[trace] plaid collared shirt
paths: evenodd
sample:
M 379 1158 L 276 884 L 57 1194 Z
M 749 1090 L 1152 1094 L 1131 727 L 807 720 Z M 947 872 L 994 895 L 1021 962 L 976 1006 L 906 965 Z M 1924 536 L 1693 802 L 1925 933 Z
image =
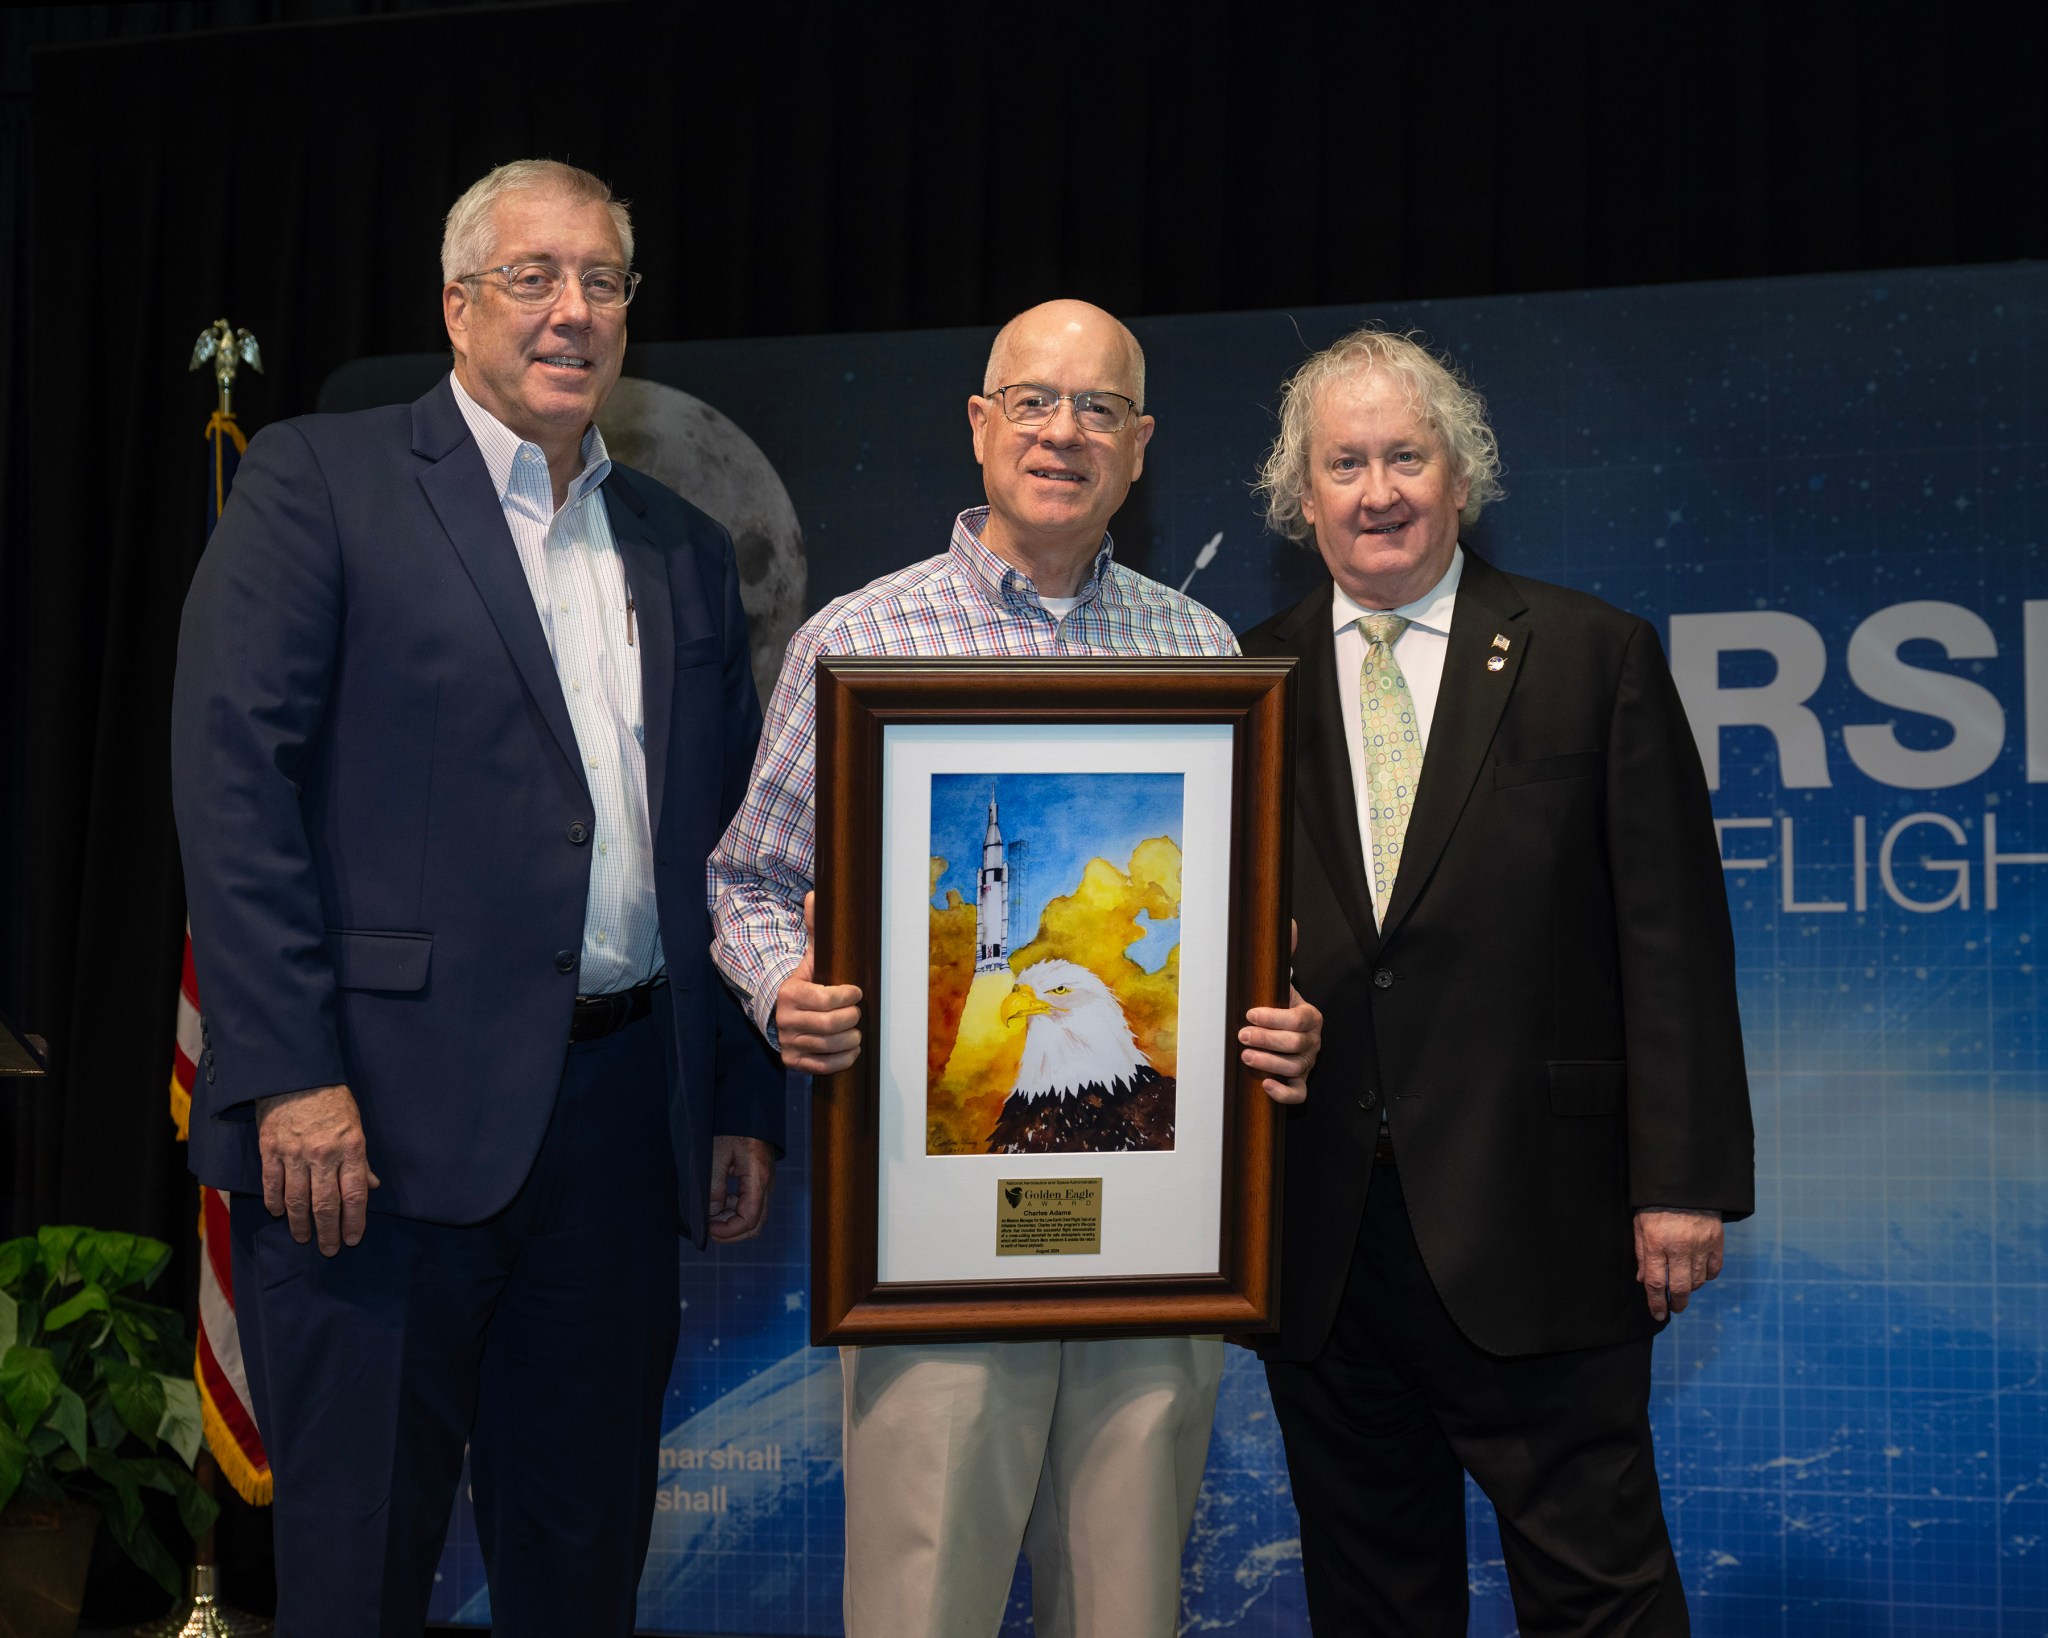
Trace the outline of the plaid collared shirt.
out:
M 820 655 L 1060 657 L 1177 655 L 1226 658 L 1239 652 L 1230 627 L 1206 607 L 1115 562 L 1106 536 L 1078 603 L 1061 619 L 1043 606 L 1029 578 L 999 557 L 980 538 L 989 510 L 979 506 L 959 515 L 947 553 L 908 567 L 830 603 L 792 638 L 770 705 L 748 793 L 707 866 L 716 963 L 771 1041 L 776 994 L 804 954 L 802 900 L 815 878 L 815 662 Z

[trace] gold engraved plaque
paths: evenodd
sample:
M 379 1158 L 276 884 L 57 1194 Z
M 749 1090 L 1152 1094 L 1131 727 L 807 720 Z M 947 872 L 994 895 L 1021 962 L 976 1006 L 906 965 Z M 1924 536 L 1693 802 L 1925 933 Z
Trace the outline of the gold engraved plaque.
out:
M 998 1256 L 1099 1254 L 1103 1184 L 1102 1178 L 1066 1178 L 1011 1179 L 998 1181 L 996 1251 Z

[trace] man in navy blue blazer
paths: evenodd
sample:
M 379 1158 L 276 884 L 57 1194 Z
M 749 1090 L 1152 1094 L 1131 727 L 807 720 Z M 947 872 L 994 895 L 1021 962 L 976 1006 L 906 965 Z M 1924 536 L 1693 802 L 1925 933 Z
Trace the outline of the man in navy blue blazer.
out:
M 631 220 L 597 177 L 554 162 L 520 161 L 485 176 L 450 211 L 442 256 L 453 374 L 413 406 L 282 422 L 253 440 L 184 608 L 174 706 L 175 794 L 206 1035 L 193 1106 L 191 1164 L 203 1181 L 230 1191 L 237 1319 L 274 1480 L 280 1630 L 292 1636 L 420 1633 L 466 1445 L 497 1633 L 628 1634 L 651 1522 L 661 1408 L 679 1326 L 678 1238 L 742 1240 L 760 1229 L 784 1126 L 782 1071 L 710 965 L 704 861 L 743 794 L 760 727 L 733 551 L 725 529 L 651 479 L 610 463 L 594 418 L 620 373 L 633 274 Z

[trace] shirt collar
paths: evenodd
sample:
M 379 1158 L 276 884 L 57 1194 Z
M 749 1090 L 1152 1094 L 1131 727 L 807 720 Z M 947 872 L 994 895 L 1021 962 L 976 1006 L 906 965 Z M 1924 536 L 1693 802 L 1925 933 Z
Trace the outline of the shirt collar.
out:
M 512 491 L 519 466 L 525 463 L 545 468 L 545 457 L 537 445 L 520 437 L 474 400 L 452 370 L 448 379 L 458 406 L 482 453 L 501 506 Z M 594 422 L 586 431 L 579 452 L 584 466 L 569 486 L 568 503 L 573 504 L 604 482 L 612 466 L 601 434 Z
M 1461 579 L 1464 554 L 1461 545 L 1455 548 L 1449 568 L 1437 584 L 1420 598 L 1390 611 L 1408 621 L 1409 625 L 1445 637 L 1449 633 L 1457 589 Z M 1332 629 L 1339 632 L 1365 615 L 1383 612 L 1368 608 L 1352 599 L 1341 585 L 1333 584 Z
M 1007 607 L 1042 608 L 1035 586 L 1029 577 L 999 556 L 982 538 L 990 510 L 986 505 L 967 509 L 956 518 L 949 549 L 952 558 L 994 602 Z M 1094 600 L 1105 583 L 1113 557 L 1113 540 L 1106 531 L 1088 577 L 1078 593 L 1077 608 Z

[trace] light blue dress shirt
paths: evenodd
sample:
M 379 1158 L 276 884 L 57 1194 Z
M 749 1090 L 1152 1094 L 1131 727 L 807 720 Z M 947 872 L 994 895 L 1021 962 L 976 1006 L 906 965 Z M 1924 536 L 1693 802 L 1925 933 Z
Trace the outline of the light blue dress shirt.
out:
M 600 488 L 611 467 L 601 435 L 593 424 L 580 446 L 583 465 L 558 511 L 544 453 L 485 411 L 452 376 L 454 397 L 484 457 L 554 660 L 595 812 L 590 881 L 578 986 L 580 994 L 601 994 L 629 987 L 662 971 L 645 762 L 641 664 L 629 615 L 629 589 Z

